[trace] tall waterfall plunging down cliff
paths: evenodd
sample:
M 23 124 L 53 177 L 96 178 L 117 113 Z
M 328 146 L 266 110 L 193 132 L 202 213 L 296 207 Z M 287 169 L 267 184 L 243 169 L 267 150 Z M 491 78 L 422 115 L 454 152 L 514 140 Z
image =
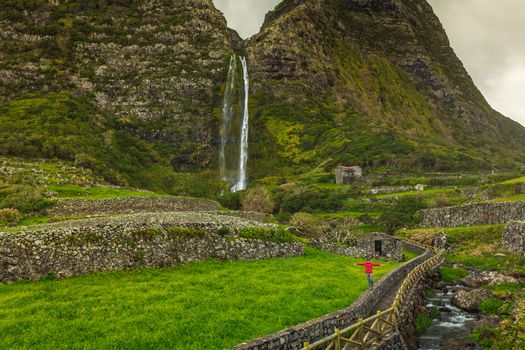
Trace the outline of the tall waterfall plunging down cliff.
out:
M 243 70 L 244 92 L 243 96 L 244 98 L 243 113 L 243 117 L 241 131 L 240 153 L 239 160 L 239 165 L 238 180 L 236 184 L 232 187 L 231 191 L 234 192 L 240 191 L 246 189 L 247 185 L 247 179 L 246 172 L 248 157 L 248 147 L 249 125 L 249 78 L 248 71 L 247 62 L 245 57 L 240 57 L 241 62 Z
M 223 102 L 223 113 L 220 130 L 220 143 L 219 162 L 221 179 L 232 184 L 231 191 L 236 192 L 246 189 L 247 183 L 248 142 L 249 128 L 249 82 L 248 67 L 246 58 L 233 55 L 230 60 L 229 68 Z M 237 76 L 237 57 L 240 61 L 242 66 L 242 76 L 243 80 L 241 89 Z M 237 101 L 240 106 L 240 112 L 236 109 Z
M 223 116 L 221 124 L 220 133 L 221 138 L 219 159 L 220 167 L 220 176 L 223 181 L 227 181 L 226 164 L 226 146 L 229 140 L 231 132 L 231 123 L 234 111 L 234 107 L 232 102 L 232 98 L 234 90 L 237 70 L 237 62 L 236 55 L 232 55 L 230 61 L 223 103 Z

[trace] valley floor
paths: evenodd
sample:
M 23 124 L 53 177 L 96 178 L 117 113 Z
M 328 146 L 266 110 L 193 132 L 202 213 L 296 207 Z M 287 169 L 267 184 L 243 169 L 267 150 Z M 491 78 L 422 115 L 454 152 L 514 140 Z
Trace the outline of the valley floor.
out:
M 355 266 L 357 259 L 334 255 L 308 248 L 304 257 L 245 262 L 221 262 L 213 261 L 194 263 L 174 269 L 151 269 L 90 275 L 60 280 L 47 280 L 0 286 L 0 349 L 77 349 L 81 348 L 104 349 L 222 349 L 231 348 L 239 343 L 283 329 L 349 306 L 368 286 L 361 267 Z M 396 267 L 399 263 L 383 262 L 376 272 L 378 278 Z

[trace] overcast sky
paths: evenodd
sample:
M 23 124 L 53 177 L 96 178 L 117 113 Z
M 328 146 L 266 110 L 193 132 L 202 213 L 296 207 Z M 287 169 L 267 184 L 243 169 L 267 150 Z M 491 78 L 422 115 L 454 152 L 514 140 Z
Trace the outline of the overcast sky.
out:
M 443 24 L 456 53 L 462 61 L 478 87 L 492 106 L 505 115 L 525 125 L 525 0 L 428 0 Z M 230 27 L 237 30 L 242 37 L 246 38 L 258 32 L 266 13 L 274 7 L 281 0 L 213 0 L 218 8 L 225 14 Z

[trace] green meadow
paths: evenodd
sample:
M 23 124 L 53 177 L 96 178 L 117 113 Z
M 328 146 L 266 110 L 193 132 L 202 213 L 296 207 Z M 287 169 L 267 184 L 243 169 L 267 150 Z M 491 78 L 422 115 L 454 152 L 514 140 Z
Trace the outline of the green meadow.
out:
M 334 255 L 307 248 L 305 255 L 297 258 L 228 262 L 209 261 L 194 263 L 171 269 L 147 269 L 131 271 L 95 274 L 59 280 L 44 280 L 36 282 L 23 282 L 10 285 L 0 285 L 0 349 L 222 349 L 231 348 L 239 343 L 283 329 L 349 306 L 368 286 L 361 267 L 355 266 L 357 259 Z M 395 267 L 398 263 L 385 262 L 375 271 L 377 279 Z

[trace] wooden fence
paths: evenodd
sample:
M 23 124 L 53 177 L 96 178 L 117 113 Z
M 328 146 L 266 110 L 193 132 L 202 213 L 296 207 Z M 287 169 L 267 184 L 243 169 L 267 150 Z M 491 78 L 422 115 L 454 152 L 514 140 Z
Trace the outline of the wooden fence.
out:
M 359 319 L 357 323 L 351 325 L 344 329 L 335 329 L 335 333 L 312 344 L 304 343 L 304 350 L 312 350 L 316 349 L 333 350 L 365 349 L 382 340 L 387 335 L 397 331 L 397 320 L 399 315 L 399 311 L 408 294 L 413 287 L 426 273 L 442 264 L 444 251 L 432 248 L 413 241 L 405 240 L 408 243 L 425 249 L 431 251 L 434 255 L 413 269 L 404 280 L 399 288 L 391 307 L 385 310 L 376 312 L 377 314 L 365 319 Z

